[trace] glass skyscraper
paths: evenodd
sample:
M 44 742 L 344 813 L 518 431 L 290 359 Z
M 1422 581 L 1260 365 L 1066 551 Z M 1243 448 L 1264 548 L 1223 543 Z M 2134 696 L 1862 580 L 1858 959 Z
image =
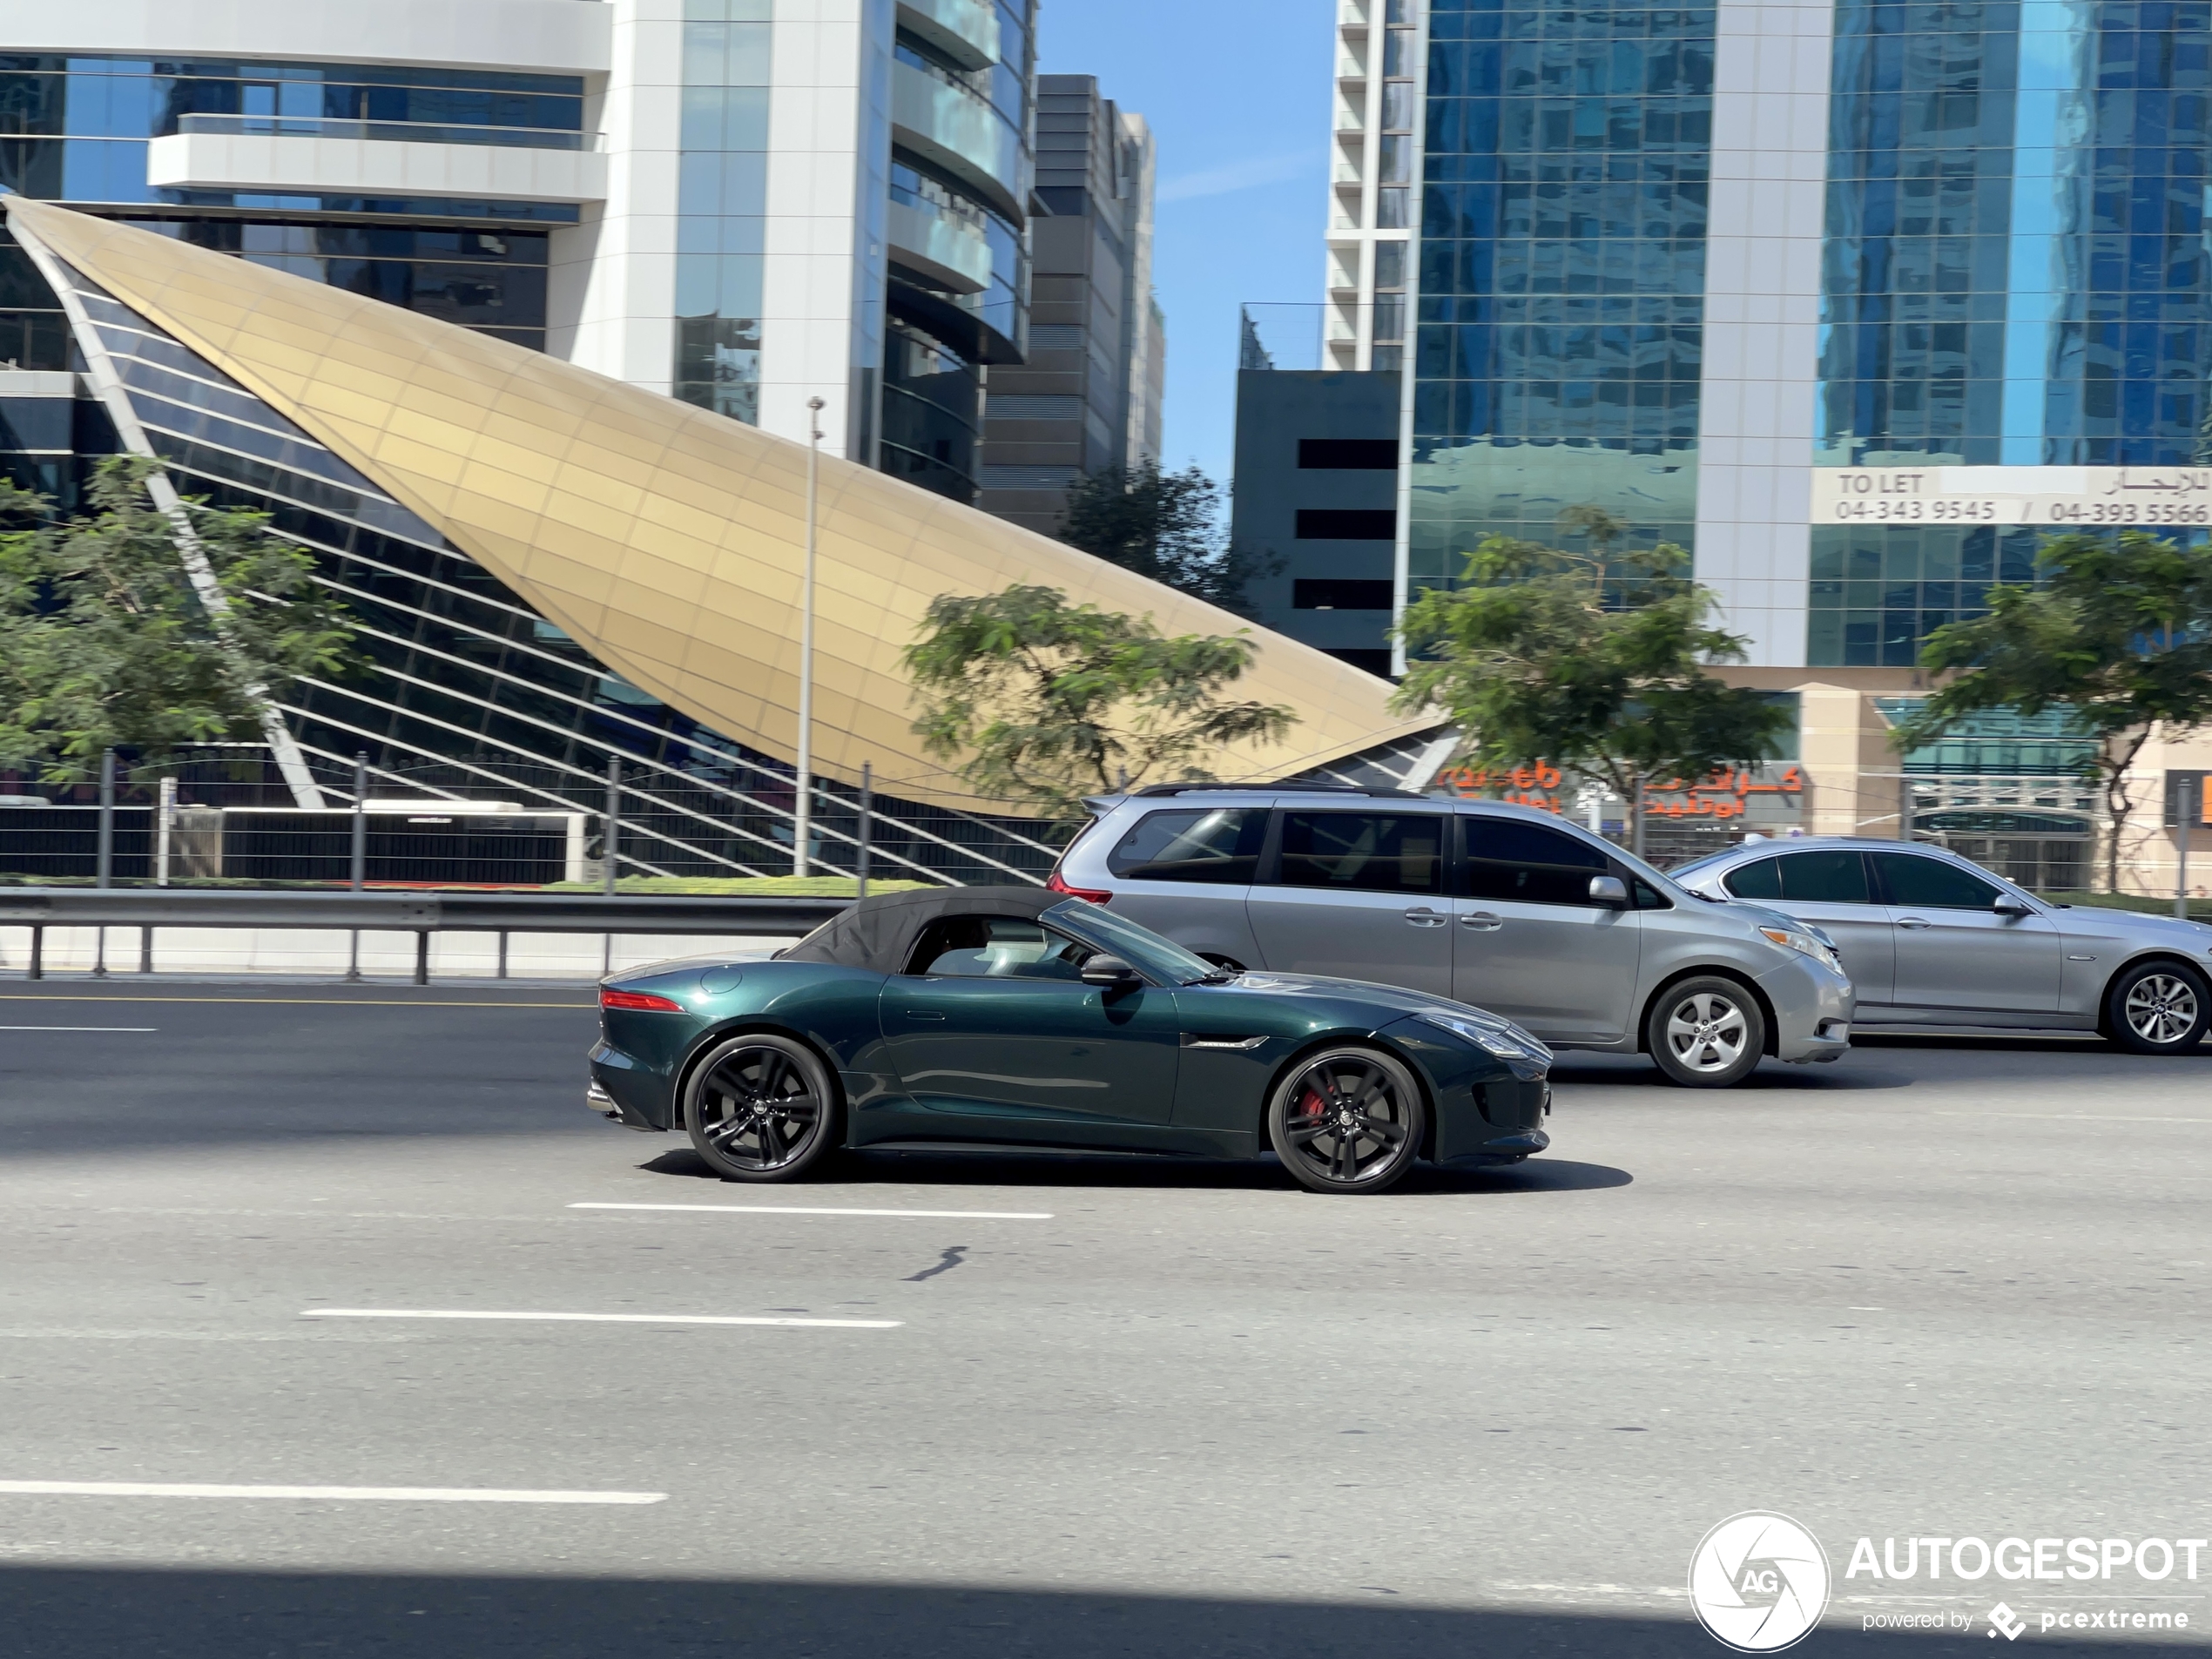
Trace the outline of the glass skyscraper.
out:
M 1420 223 L 1409 574 L 1417 583 L 1456 577 L 1463 552 L 1487 531 L 1548 539 L 1561 509 L 1588 503 L 1617 514 L 1642 539 L 1691 540 L 1713 80 L 1714 10 L 1709 7 L 1624 7 L 1565 0 L 1438 0 L 1430 10 L 1425 182 Z
M 2195 533 L 2187 496 L 2212 460 L 2212 276 L 2206 244 L 2212 5 L 2087 0 L 1835 0 L 1659 7 L 1552 0 L 1341 0 L 1339 32 L 1348 43 L 1397 26 L 1417 33 L 1422 144 L 1399 560 L 1402 584 L 1449 583 L 1486 532 L 1557 540 L 1564 509 L 1596 505 L 1628 521 L 1633 539 L 1682 543 L 1762 666 L 1908 669 L 1930 628 L 1978 610 L 1991 581 L 2027 577 L 2037 542 L 2054 528 L 2131 521 Z M 1377 201 L 1357 234 L 1387 238 Z M 2099 506 L 2125 497 L 2141 509 L 2135 520 Z

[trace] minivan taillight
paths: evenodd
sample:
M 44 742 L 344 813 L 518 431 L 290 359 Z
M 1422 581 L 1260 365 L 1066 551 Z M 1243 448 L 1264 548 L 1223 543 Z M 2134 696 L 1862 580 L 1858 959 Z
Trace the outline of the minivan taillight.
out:
M 1113 895 L 1109 890 L 1080 889 L 1069 885 L 1056 869 L 1048 877 L 1047 890 L 1096 904 L 1106 905 Z

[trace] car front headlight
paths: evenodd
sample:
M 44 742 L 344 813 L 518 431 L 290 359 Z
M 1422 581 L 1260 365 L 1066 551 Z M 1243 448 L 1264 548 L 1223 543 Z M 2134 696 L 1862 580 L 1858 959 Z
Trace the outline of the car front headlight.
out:
M 1445 1013 L 1429 1010 L 1419 1017 L 1453 1032 L 1500 1058 L 1540 1061 L 1545 1057 L 1541 1052 L 1518 1039 L 1517 1035 Z
M 1764 925 L 1759 928 L 1762 934 L 1771 941 L 1813 958 L 1839 974 L 1843 970 L 1836 953 L 1820 939 L 1802 929 Z

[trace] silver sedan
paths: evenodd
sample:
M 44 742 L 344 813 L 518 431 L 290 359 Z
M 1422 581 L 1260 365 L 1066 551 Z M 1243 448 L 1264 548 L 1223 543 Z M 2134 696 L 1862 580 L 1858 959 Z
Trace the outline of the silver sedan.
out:
M 2212 1022 L 2212 926 L 2116 909 L 2050 904 L 1947 850 L 1927 845 L 1839 837 L 1746 843 L 1670 872 L 1680 884 L 1709 898 L 1754 900 L 1817 927 L 1832 939 L 1857 992 L 1857 1028 L 1925 1027 L 2094 1030 L 2135 1053 L 2169 1054 L 2195 1049 Z

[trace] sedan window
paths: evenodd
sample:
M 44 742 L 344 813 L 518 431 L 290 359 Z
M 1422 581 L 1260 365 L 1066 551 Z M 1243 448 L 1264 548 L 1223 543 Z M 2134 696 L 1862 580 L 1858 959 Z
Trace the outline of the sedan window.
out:
M 1080 982 L 1081 963 L 1093 953 L 1089 948 L 1035 923 L 1008 917 L 944 917 L 930 924 L 915 948 L 909 973 L 933 977 L 1042 979 Z
M 1873 902 L 1864 860 L 1857 851 L 1829 851 L 1791 853 L 1778 858 L 1783 899 L 1791 901 L 1841 904 L 1866 904 Z
M 1462 819 L 1467 833 L 1468 894 L 1474 898 L 1590 907 L 1589 884 L 1594 875 L 1611 873 L 1611 864 L 1604 852 L 1562 832 L 1515 819 L 1470 814 Z
M 1450 821 L 1441 815 L 1291 812 L 1285 813 L 1279 881 L 1283 886 L 1396 893 L 1433 894 L 1441 890 L 1443 832 Z
M 1910 854 L 1881 853 L 1874 854 L 1891 904 L 1905 907 L 1987 910 L 2003 895 L 1996 886 L 1946 860 Z
M 1733 897 L 1778 900 L 1783 897 L 1779 859 L 1765 858 L 1750 863 L 1728 874 L 1723 881 L 1727 890 Z
M 1267 816 L 1264 809 L 1165 810 L 1149 814 L 1126 833 L 1109 856 L 1109 871 L 1118 879 L 1249 885 L 1254 878 Z

